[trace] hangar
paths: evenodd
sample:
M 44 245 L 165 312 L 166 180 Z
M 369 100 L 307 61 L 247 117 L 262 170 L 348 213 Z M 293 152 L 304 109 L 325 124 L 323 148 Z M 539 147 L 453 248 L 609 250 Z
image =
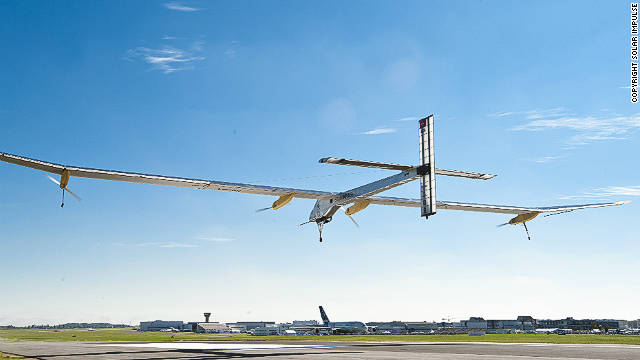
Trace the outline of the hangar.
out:
M 200 333 L 227 333 L 231 332 L 231 328 L 226 325 L 226 324 L 214 322 L 208 322 L 204 323 L 197 323 L 195 332 Z
M 183 328 L 183 321 L 173 321 L 153 320 L 155 321 L 140 322 L 139 331 L 160 331 L 173 329 L 180 330 Z

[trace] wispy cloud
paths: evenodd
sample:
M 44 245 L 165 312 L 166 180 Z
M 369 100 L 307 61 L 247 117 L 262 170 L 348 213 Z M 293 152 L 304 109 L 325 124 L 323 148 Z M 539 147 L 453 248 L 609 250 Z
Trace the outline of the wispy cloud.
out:
M 410 117 L 405 117 L 395 120 L 396 121 L 402 122 L 407 121 L 415 121 L 421 118 L 419 117 L 414 116 Z
M 375 129 L 367 131 L 360 133 L 362 135 L 376 135 L 389 133 L 393 133 L 397 131 L 395 128 L 379 128 Z
M 534 120 L 532 119 L 551 118 L 571 115 L 573 114 L 563 107 L 557 107 L 555 108 L 539 110 L 517 111 L 503 111 L 494 113 L 487 115 L 490 117 L 499 118 L 504 117 L 523 116 L 527 119 Z
M 158 49 L 153 49 L 145 47 L 139 47 L 128 51 L 124 59 L 133 61 L 136 60 L 142 60 L 151 66 L 151 70 L 159 70 L 166 74 L 169 74 L 178 71 L 192 69 L 194 68 L 194 63 L 205 59 L 206 57 L 195 55 L 202 51 L 202 41 L 197 41 L 192 46 L 192 51 L 188 51 L 168 46 Z
M 173 242 L 144 242 L 142 243 L 114 243 L 115 245 L 120 246 L 148 247 L 171 248 L 193 248 L 198 247 L 198 245 L 192 244 Z
M 218 237 L 207 237 L 201 236 L 203 237 L 196 237 L 197 240 L 200 240 L 212 242 L 231 242 L 236 240 L 232 238 Z
M 189 12 L 193 12 L 201 10 L 201 9 L 188 6 L 175 2 L 171 2 L 169 3 L 165 3 L 164 5 L 167 9 L 176 11 Z
M 545 156 L 533 159 L 531 160 L 538 163 L 546 163 L 559 159 L 566 157 L 563 155 L 559 155 L 561 156 Z
M 590 191 L 584 192 L 578 195 L 567 195 L 559 197 L 561 199 L 602 199 L 610 197 L 625 196 L 640 196 L 640 185 L 633 185 L 631 186 L 612 186 L 601 188 L 597 188 Z
M 194 248 L 199 246 L 193 244 L 179 243 L 170 242 L 170 243 L 161 244 L 160 247 L 165 248 Z
M 490 117 L 503 117 L 513 115 L 517 113 L 515 112 L 508 111 L 504 111 L 502 112 L 498 112 L 487 115 Z
M 567 141 L 567 145 L 582 145 L 597 141 L 608 140 L 617 140 L 624 139 L 633 131 L 640 128 L 640 114 L 630 115 L 626 116 L 617 114 L 577 116 L 562 108 L 531 112 L 526 112 L 526 119 L 530 121 L 510 129 L 514 131 L 541 131 L 557 129 L 569 130 L 575 132 Z
M 558 107 L 556 108 L 541 110 L 531 110 L 524 113 L 526 118 L 526 119 L 533 120 L 547 118 L 555 118 L 565 116 L 574 115 L 566 109 L 562 107 Z

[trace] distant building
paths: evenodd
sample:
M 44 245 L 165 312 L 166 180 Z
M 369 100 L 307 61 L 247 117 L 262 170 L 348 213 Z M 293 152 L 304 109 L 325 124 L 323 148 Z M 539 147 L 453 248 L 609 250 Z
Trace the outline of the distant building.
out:
M 521 330 L 521 323 L 516 320 L 488 320 L 486 321 L 487 325 L 487 329 L 511 330 L 515 331 L 516 330 Z
M 439 327 L 437 328 L 447 328 L 473 330 L 486 330 L 487 333 L 514 333 L 517 331 L 533 331 L 536 327 L 536 320 L 529 316 L 519 316 L 514 320 L 486 320 L 481 317 L 471 317 L 467 320 L 451 323 L 434 323 L 432 324 Z
M 319 325 L 318 321 L 316 320 L 294 320 L 291 325 L 294 326 L 315 326 Z
M 250 331 L 255 329 L 256 328 L 260 327 L 264 327 L 268 325 L 275 325 L 275 322 L 269 321 L 257 321 L 255 322 L 242 322 L 228 323 L 226 324 L 230 327 L 234 327 L 243 326 L 245 327 L 245 331 Z
M 537 327 L 537 323 L 535 319 L 533 317 L 529 316 L 518 316 L 517 319 L 521 326 L 521 330 L 529 331 L 533 330 Z
M 464 321 L 465 325 L 465 328 L 470 329 L 487 329 L 488 324 L 486 320 L 481 317 L 470 317 L 470 319 L 466 321 Z
M 227 333 L 231 332 L 231 329 L 225 324 L 214 322 L 207 322 L 205 323 L 197 323 L 196 330 L 197 333 Z
M 279 335 L 279 327 L 278 327 L 274 325 L 270 326 L 263 326 L 252 329 L 252 332 L 254 336 L 262 336 Z
M 247 331 L 247 329 L 245 325 L 240 325 L 232 323 L 228 323 L 227 325 L 232 333 L 246 333 Z
M 375 332 L 385 334 L 408 334 L 406 323 L 399 321 L 392 321 L 390 322 L 372 322 L 366 323 L 367 327 L 375 327 Z
M 601 328 L 608 329 L 619 329 L 622 322 L 624 324 L 623 320 L 603 319 L 575 319 L 570 317 L 558 320 L 545 319 L 543 320 L 537 320 L 537 328 L 554 328 L 578 330 L 581 331 Z
M 424 321 L 422 322 L 405 322 L 405 324 L 406 328 L 409 333 L 423 331 L 437 330 L 438 328 L 438 324 L 434 322 L 428 322 Z
M 640 328 L 640 319 L 636 320 L 631 320 L 627 321 L 627 322 L 626 326 L 629 328 L 636 329 Z
M 174 329 L 178 330 L 182 330 L 184 325 L 183 321 L 170 321 L 156 320 L 154 321 L 140 322 L 139 331 L 158 331 Z

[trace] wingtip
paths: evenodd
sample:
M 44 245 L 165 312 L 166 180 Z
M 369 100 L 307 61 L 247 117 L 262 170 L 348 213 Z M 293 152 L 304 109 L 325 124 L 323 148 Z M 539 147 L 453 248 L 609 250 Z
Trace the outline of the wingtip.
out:
M 631 200 L 624 200 L 626 201 L 621 201 L 614 203 L 617 205 L 622 205 L 626 204 L 631 203 Z

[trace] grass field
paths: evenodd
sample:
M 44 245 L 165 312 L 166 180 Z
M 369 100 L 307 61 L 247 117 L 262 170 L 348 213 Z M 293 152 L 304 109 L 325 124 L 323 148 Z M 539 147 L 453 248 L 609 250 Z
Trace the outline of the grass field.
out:
M 474 336 L 464 335 L 343 335 L 321 336 L 252 336 L 244 334 L 205 334 L 154 332 L 140 332 L 129 329 L 106 329 L 94 331 L 80 330 L 59 330 L 16 329 L 12 330 L 0 330 L 0 338 L 12 340 L 45 341 L 152 341 L 157 342 L 178 341 L 252 341 L 391 341 L 444 342 L 468 342 L 525 343 L 591 344 L 621 344 L 640 345 L 640 335 L 553 335 L 531 334 L 497 335 Z
M 0 352 L 0 359 L 8 359 L 17 360 L 21 360 L 24 358 L 20 357 L 16 357 L 5 354 Z

